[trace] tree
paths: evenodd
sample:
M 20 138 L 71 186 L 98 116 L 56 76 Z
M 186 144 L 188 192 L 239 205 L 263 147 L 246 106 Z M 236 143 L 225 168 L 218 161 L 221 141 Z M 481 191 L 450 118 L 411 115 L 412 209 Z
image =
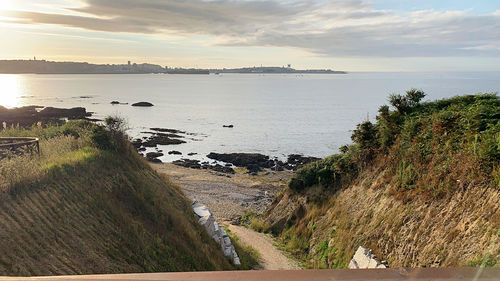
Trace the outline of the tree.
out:
M 398 94 L 391 94 L 389 97 L 389 102 L 399 113 L 404 114 L 408 114 L 411 110 L 419 105 L 421 100 L 425 97 L 425 93 L 423 91 L 416 89 L 412 89 L 407 91 L 405 96 Z

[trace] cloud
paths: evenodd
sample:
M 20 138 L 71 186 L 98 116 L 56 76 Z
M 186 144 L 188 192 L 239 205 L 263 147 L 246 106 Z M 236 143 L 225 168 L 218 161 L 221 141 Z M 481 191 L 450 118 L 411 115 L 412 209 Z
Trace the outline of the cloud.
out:
M 500 46 L 500 11 L 487 15 L 473 15 L 463 11 L 453 11 L 441 12 L 426 10 L 411 12 L 398 12 L 374 9 L 370 4 L 357 0 L 332 0 L 319 2 L 310 0 L 281 1 L 265 0 L 144 0 L 86 0 L 83 7 L 70 9 L 67 14 L 19 11 L 11 12 L 9 16 L 21 23 L 36 24 L 53 24 L 99 31 L 156 34 L 199 34 L 212 36 L 216 44 L 224 46 L 274 46 L 300 48 L 323 56 L 353 56 L 406 57 L 500 55 L 500 49 L 494 46 Z

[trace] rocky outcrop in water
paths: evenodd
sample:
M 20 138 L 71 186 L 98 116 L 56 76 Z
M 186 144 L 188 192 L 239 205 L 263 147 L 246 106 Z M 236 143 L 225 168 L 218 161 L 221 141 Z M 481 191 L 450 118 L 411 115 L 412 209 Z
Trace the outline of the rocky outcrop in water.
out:
M 174 138 L 167 135 L 161 134 L 155 134 L 145 139 L 147 140 L 145 140 L 137 139 L 133 141 L 133 145 L 137 148 L 140 148 L 141 146 L 146 147 L 155 147 L 159 145 L 176 145 L 184 143 L 186 143 L 187 142 L 178 138 Z
M 256 173 L 260 171 L 264 168 L 269 168 L 275 170 L 281 171 L 285 169 L 292 170 L 296 170 L 301 167 L 309 163 L 319 160 L 321 158 L 311 157 L 307 157 L 297 154 L 292 154 L 288 156 L 287 162 L 283 162 L 276 159 L 272 159 L 268 156 L 256 153 L 215 153 L 213 152 L 207 155 L 208 158 L 232 164 L 236 166 L 248 168 L 246 169 L 251 173 Z
M 219 226 L 214 217 L 210 211 L 206 206 L 199 203 L 195 201 L 192 205 L 193 210 L 199 219 L 199 223 L 204 226 L 209 235 L 219 244 L 225 256 L 229 257 L 235 265 L 241 265 L 240 259 L 233 246 L 230 239 L 224 229 Z
M 158 132 L 167 133 L 180 134 L 184 134 L 187 132 L 175 129 L 163 128 L 150 128 L 150 130 Z
M 150 107 L 155 106 L 152 103 L 148 102 L 139 102 L 132 104 L 132 106 L 137 107 Z
M 236 166 L 243 167 L 247 168 L 250 173 L 255 173 L 260 171 L 264 168 L 270 168 L 274 163 L 274 161 L 269 159 L 269 156 L 264 155 L 256 153 L 216 153 L 212 152 L 207 155 L 208 158 L 223 162 L 230 163 Z
M 288 157 L 287 161 L 284 165 L 286 169 L 292 170 L 296 170 L 309 163 L 314 162 L 320 160 L 320 159 L 321 158 L 304 156 L 299 154 L 290 154 Z
M 5 122 L 7 126 L 11 125 L 30 126 L 39 122 L 45 122 L 51 120 L 55 120 L 67 118 L 71 120 L 76 119 L 89 119 L 87 118 L 93 115 L 84 108 L 79 107 L 68 109 L 50 107 L 30 106 L 8 109 L 4 107 L 0 106 L 0 125 Z

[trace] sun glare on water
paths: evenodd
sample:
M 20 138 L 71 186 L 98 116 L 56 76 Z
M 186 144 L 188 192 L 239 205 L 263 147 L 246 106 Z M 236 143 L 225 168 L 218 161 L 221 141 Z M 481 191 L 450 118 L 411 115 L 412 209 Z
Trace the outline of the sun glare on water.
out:
M 12 0 L 0 0 L 0 10 L 8 10 L 12 9 Z
M 10 0 L 0 0 L 0 10 L 8 10 L 12 8 L 12 1 Z
M 3 107 L 11 108 L 20 106 L 20 83 L 18 75 L 2 74 L 0 76 L 0 106 L 5 106 Z

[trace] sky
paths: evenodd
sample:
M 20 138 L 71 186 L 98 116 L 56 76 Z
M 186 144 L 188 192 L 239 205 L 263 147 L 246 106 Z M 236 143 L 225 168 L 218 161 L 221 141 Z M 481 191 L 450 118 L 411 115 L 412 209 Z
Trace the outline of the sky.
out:
M 128 61 L 156 63 L 164 66 L 210 68 L 214 67 L 279 66 L 290 64 L 295 68 L 323 68 L 352 71 L 500 71 L 500 0 L 443 0 L 439 1 L 423 0 L 256 0 L 0 0 L 0 27 L 2 37 L 0 47 L 0 59 L 26 59 L 34 57 L 58 61 L 87 61 L 93 63 L 124 63 Z

